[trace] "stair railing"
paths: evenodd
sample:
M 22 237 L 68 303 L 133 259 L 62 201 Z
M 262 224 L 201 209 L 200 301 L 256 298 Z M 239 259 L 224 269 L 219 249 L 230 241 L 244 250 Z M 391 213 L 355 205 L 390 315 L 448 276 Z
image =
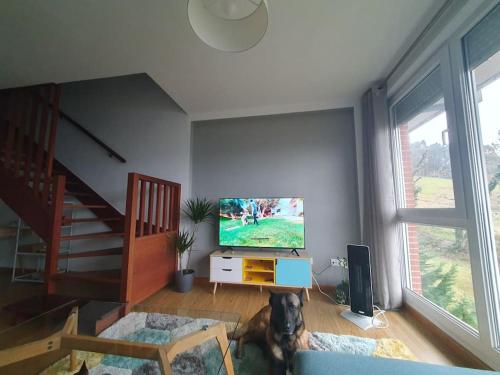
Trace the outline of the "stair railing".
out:
M 59 121 L 60 85 L 48 84 L 37 86 L 4 90 L 0 91 L 0 176 L 2 180 L 2 193 L 4 198 L 47 244 L 45 263 L 45 288 L 50 293 L 55 292 L 51 276 L 57 272 L 65 186 L 65 176 L 53 176 L 55 145 Z
M 11 177 L 21 180 L 25 186 L 31 190 L 36 199 L 47 207 L 49 203 L 55 145 L 59 116 L 58 112 L 60 97 L 60 86 L 52 84 L 33 87 L 3 90 L 0 94 L 0 119 L 2 139 L 0 146 L 2 154 L 2 163 L 5 170 Z
M 58 271 L 58 264 L 60 249 L 60 242 L 63 213 L 65 187 L 66 181 L 66 177 L 62 175 L 56 175 L 54 178 L 52 190 L 52 200 L 50 208 L 50 214 L 49 221 L 50 225 L 49 230 L 49 238 L 47 242 L 47 246 L 45 264 L 45 288 L 47 293 L 51 294 L 55 293 L 55 285 L 52 278 Z
M 109 157 L 113 157 L 122 163 L 126 163 L 126 159 L 118 153 L 92 133 L 67 114 L 61 110 L 59 110 L 59 114 L 60 118 L 66 121 L 88 137 L 98 145 L 106 151 Z
M 177 183 L 135 173 L 129 173 L 128 181 L 124 235 L 124 247 L 122 259 L 122 283 L 121 298 L 122 302 L 138 302 L 148 292 L 147 288 L 151 289 L 163 287 L 172 275 L 175 265 L 175 238 L 179 228 L 181 185 Z M 151 269 L 147 270 L 150 264 Z

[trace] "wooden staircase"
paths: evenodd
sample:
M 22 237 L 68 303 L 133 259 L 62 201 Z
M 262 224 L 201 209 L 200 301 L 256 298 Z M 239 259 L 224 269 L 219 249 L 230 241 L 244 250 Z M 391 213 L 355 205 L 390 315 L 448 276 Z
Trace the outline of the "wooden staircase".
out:
M 54 158 L 55 143 L 59 118 L 60 88 L 55 84 L 41 86 L 0 91 L 0 198 L 26 222 L 45 242 L 45 289 L 47 294 L 60 294 L 78 297 L 108 299 L 132 303 L 139 302 L 170 282 L 175 268 L 175 237 L 179 228 L 180 184 L 136 173 L 129 173 L 125 216 L 118 211 L 80 178 Z M 59 272 L 58 264 L 61 259 L 73 259 L 92 258 L 97 261 L 108 256 L 121 256 L 121 268 L 114 269 Z M 80 250 L 62 255 L 59 250 L 62 241 L 90 244 L 89 250 L 78 246 Z M 103 241 L 114 238 L 121 240 L 123 246 L 101 247 Z M 62 227 L 75 224 L 80 229 L 78 233 L 62 234 Z M 92 215 L 72 217 L 64 214 L 69 210 L 88 213 Z M 82 229 L 97 225 L 108 229 L 96 232 Z M 64 203 L 70 197 L 75 203 Z

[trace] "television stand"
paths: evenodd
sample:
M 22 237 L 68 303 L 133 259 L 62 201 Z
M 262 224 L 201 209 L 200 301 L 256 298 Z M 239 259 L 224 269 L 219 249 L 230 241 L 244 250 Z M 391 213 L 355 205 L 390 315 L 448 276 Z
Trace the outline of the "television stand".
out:
M 298 253 L 297 249 L 293 249 L 289 252 L 292 254 L 294 254 L 298 257 L 300 257 L 299 253 Z
M 312 288 L 312 258 L 306 253 L 302 251 L 300 255 L 296 250 L 291 252 L 284 251 L 280 252 L 258 250 L 260 251 L 234 250 L 229 256 L 220 250 L 215 251 L 210 254 L 210 282 L 214 283 L 213 294 L 216 294 L 217 286 L 226 283 L 230 284 L 251 285 L 258 286 L 261 291 L 263 286 L 277 287 L 281 288 L 286 287 L 299 289 L 305 287 L 306 300 L 309 301 L 309 296 L 308 289 Z

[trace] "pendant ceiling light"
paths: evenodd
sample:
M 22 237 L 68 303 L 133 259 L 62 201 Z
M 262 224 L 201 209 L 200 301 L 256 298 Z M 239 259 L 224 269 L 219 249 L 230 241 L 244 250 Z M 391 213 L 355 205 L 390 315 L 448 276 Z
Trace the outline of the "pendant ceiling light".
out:
M 256 45 L 262 38 L 267 30 L 268 22 L 268 10 L 266 0 L 189 0 L 188 5 L 188 16 L 191 27 L 199 38 L 208 45 L 218 50 L 232 52 L 239 52 L 247 50 Z

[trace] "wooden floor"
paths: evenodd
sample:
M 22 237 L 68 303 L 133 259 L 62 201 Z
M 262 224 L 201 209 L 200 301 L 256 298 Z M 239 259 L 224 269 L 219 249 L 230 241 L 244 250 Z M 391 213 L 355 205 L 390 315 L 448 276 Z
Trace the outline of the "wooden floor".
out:
M 335 305 L 318 291 L 314 290 L 310 292 L 311 301 L 305 303 L 303 310 L 307 329 L 311 331 L 329 332 L 337 334 L 361 336 L 375 338 L 394 338 L 399 339 L 405 343 L 421 362 L 473 367 L 475 362 L 466 356 L 458 354 L 448 348 L 448 343 L 440 339 L 425 326 L 414 320 L 410 314 L 404 311 L 386 313 L 390 326 L 385 329 L 371 329 L 367 331 L 363 331 L 344 319 L 339 315 L 345 307 Z M 259 309 L 267 304 L 269 295 L 265 287 L 262 294 L 257 287 L 249 286 L 223 285 L 218 287 L 216 296 L 212 294 L 213 285 L 206 282 L 199 282 L 191 292 L 184 294 L 175 292 L 171 287 L 165 288 L 146 300 L 143 304 L 158 304 L 167 307 L 175 307 L 240 313 L 242 321 L 250 319 Z M 11 284 L 7 274 L 0 272 L 0 308 L 15 301 L 41 292 L 41 285 L 17 283 Z M 8 317 L 0 311 L 0 330 L 7 327 L 9 323 Z
M 446 347 L 448 343 L 437 341 L 435 336 L 419 323 L 413 320 L 410 314 L 404 311 L 398 312 L 388 312 L 387 316 L 390 324 L 389 328 L 364 331 L 344 319 L 339 315 L 345 307 L 337 306 L 317 291 L 311 291 L 310 296 L 310 301 L 305 303 L 303 310 L 307 329 L 311 331 L 329 332 L 337 334 L 361 336 L 375 338 L 396 338 L 404 342 L 416 356 L 419 361 L 437 364 L 444 364 L 471 367 L 473 363 L 463 356 L 458 355 Z M 262 294 L 257 287 L 248 286 L 224 285 L 218 287 L 216 295 L 212 295 L 212 285 L 207 283 L 198 283 L 191 292 L 186 294 L 178 293 L 170 288 L 164 289 L 146 300 L 144 304 L 158 304 L 175 307 L 233 312 L 239 313 L 243 321 L 250 319 L 259 309 L 268 303 L 269 294 L 265 288 Z
M 2 313 L 2 308 L 17 301 L 42 293 L 43 289 L 43 285 L 38 283 L 33 283 L 21 282 L 11 283 L 11 269 L 0 269 L 0 332 L 4 329 L 9 328 L 12 323 L 12 316 L 9 314 Z

